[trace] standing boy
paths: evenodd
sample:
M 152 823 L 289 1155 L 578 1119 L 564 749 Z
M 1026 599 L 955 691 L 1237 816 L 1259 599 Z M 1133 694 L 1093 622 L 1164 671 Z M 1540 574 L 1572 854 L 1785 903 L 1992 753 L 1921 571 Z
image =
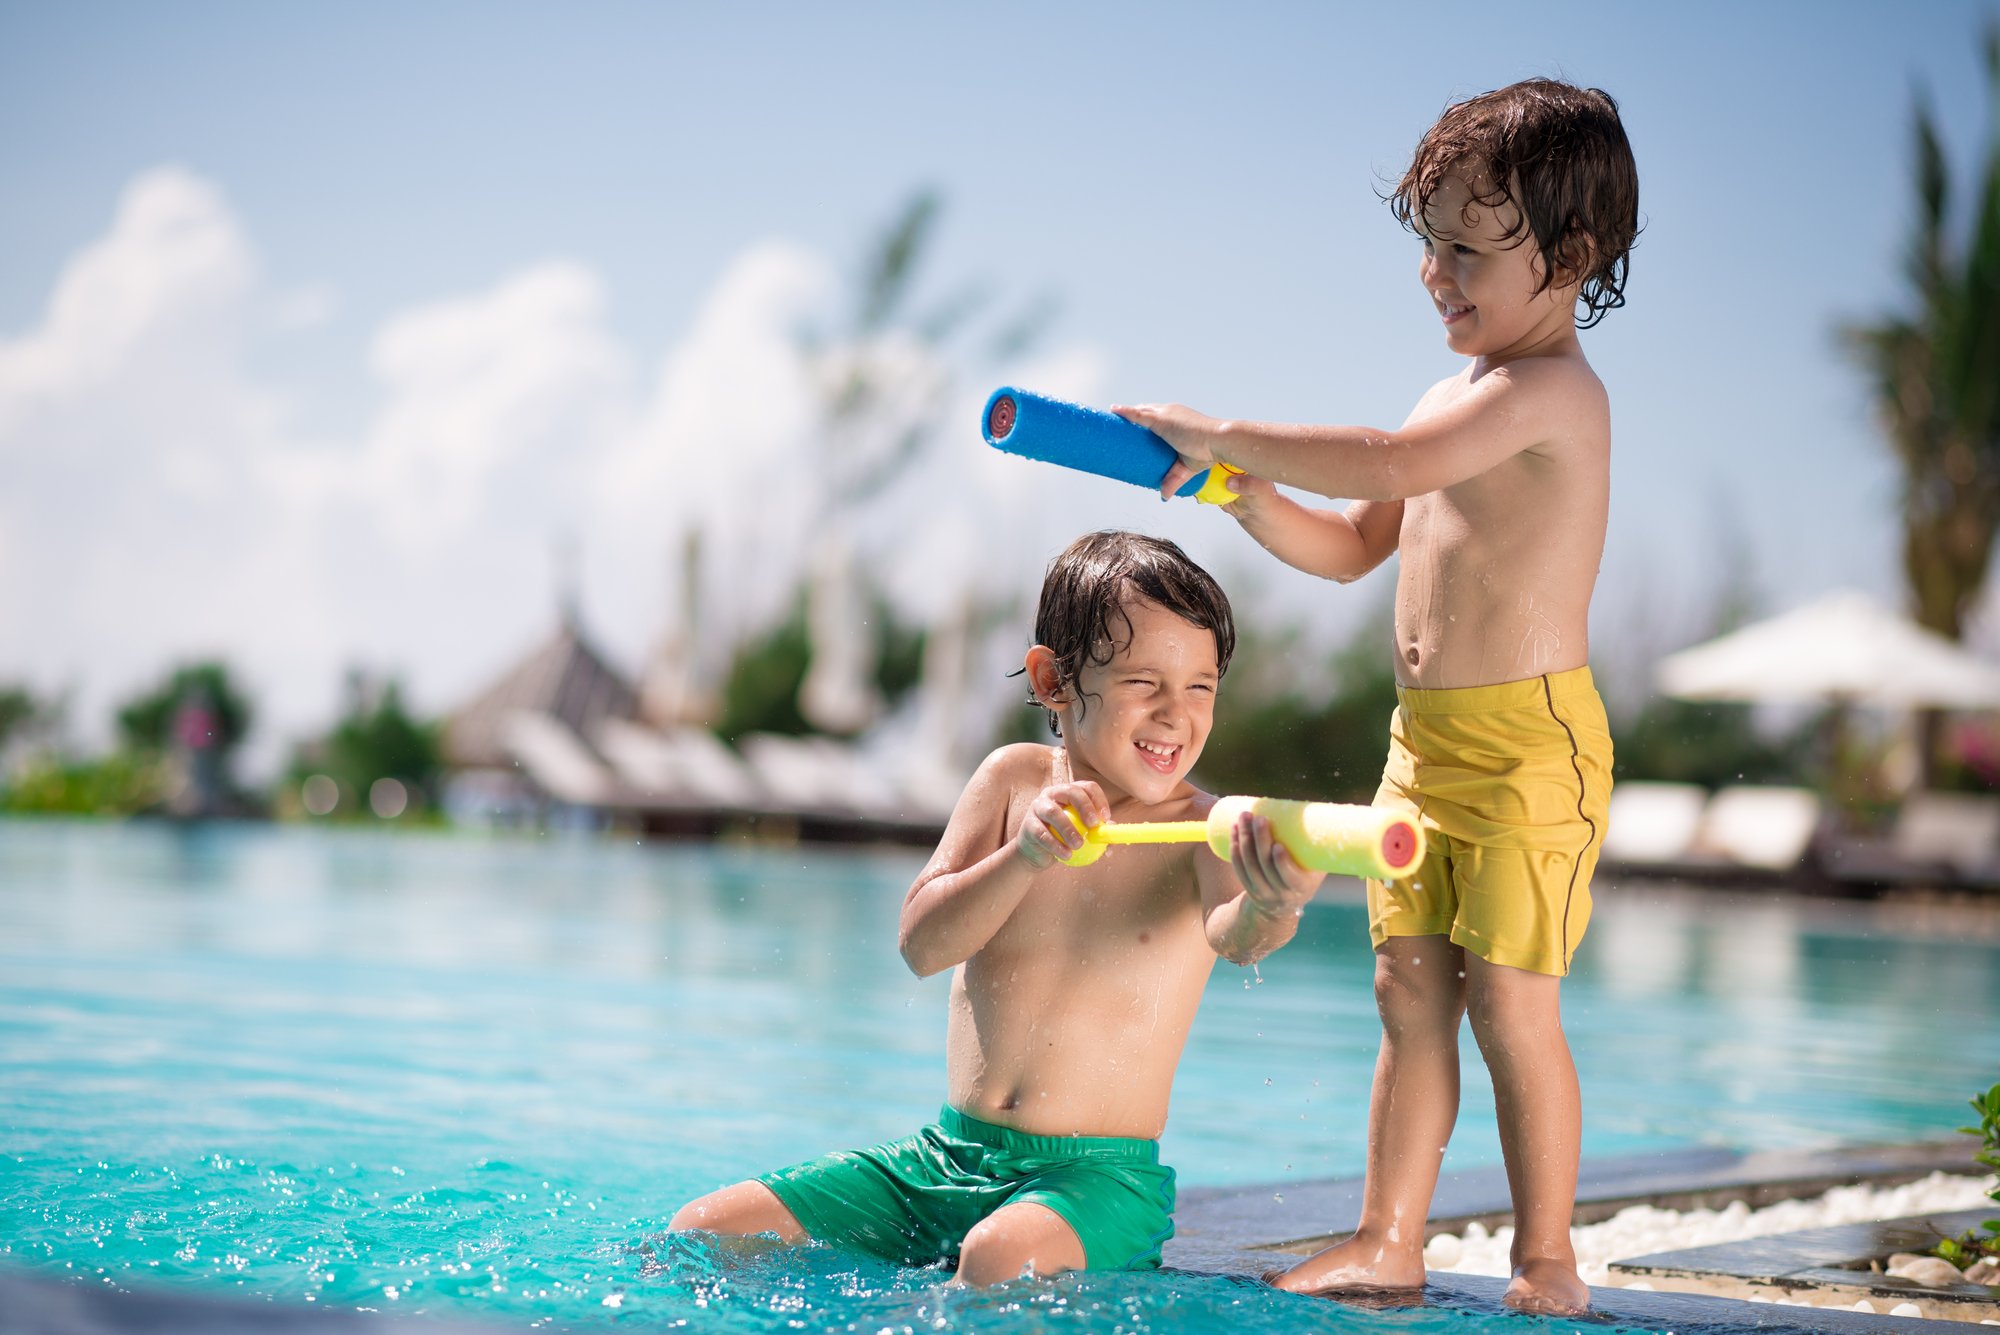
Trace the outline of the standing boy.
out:
M 1427 828 L 1429 855 L 1409 879 L 1368 885 L 1382 1041 L 1371 1099 L 1366 1189 L 1358 1232 L 1279 1276 L 1280 1285 L 1305 1292 L 1421 1285 L 1424 1223 L 1459 1101 L 1457 1033 L 1467 1010 L 1491 1076 L 1516 1225 L 1508 1303 L 1529 1310 L 1574 1313 L 1588 1306 L 1569 1238 L 1582 1119 L 1575 1070 L 1560 1024 L 1558 984 L 1586 927 L 1610 784 L 1610 738 L 1587 665 L 1587 612 L 1605 541 L 1611 431 L 1606 391 L 1584 358 L 1576 332 L 1620 304 L 1637 218 L 1637 171 L 1613 100 L 1601 91 L 1534 79 L 1453 105 L 1427 133 L 1389 203 L 1424 245 L 1419 278 L 1465 368 L 1426 392 L 1399 430 L 1218 421 L 1174 404 L 1118 410 L 1168 439 L 1182 458 L 1164 479 L 1163 496 L 1215 460 L 1243 469 L 1230 511 L 1257 541 L 1292 566 L 1345 583 L 1400 552 L 1395 625 L 1399 702 L 1378 803 L 1412 809 Z M 1356 501 L 1343 511 L 1310 509 L 1276 493 L 1273 482 Z
M 1204 986 L 1218 955 L 1246 965 L 1288 941 L 1322 876 L 1298 867 L 1260 816 L 1237 823 L 1228 864 L 1199 844 L 1117 847 L 1082 868 L 1062 863 L 1084 841 L 1068 810 L 1086 822 L 1201 820 L 1216 800 L 1186 781 L 1208 738 L 1217 691 L 1235 644 L 1230 607 L 1219 586 L 1172 543 L 1125 532 L 1099 532 L 1076 541 L 1048 567 L 1025 669 L 1033 702 L 1045 708 L 1061 745 L 1011 744 L 987 757 L 960 798 L 936 852 L 908 891 L 899 928 L 904 959 L 922 977 L 954 967 L 949 1006 L 946 1103 L 938 1122 L 903 1140 L 829 1156 L 718 1190 L 681 1208 L 670 1227 L 832 1242 L 905 1264 L 955 1263 L 959 1279 L 978 1285 L 1067 1269 L 1153 1269 L 1172 1230 L 1174 1172 L 1157 1161 L 1172 1079 Z

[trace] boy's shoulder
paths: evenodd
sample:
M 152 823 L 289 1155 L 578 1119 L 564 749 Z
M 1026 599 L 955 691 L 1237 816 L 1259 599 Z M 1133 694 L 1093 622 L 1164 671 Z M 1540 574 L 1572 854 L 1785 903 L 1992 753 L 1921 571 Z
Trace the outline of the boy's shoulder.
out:
M 990 752 L 980 764 L 977 777 L 988 783 L 1015 788 L 1031 785 L 1037 790 L 1054 781 L 1060 767 L 1061 747 L 1035 742 L 1017 742 L 1002 745 Z
M 1562 428 L 1553 434 L 1567 438 L 1581 422 L 1589 422 L 1608 412 L 1608 393 L 1600 377 L 1578 350 L 1572 354 L 1522 358 L 1502 369 L 1517 390 L 1517 405 L 1545 417 Z
M 1552 436 L 1569 437 L 1580 419 L 1592 420 L 1609 413 L 1608 390 L 1580 351 L 1575 354 L 1521 357 L 1486 367 L 1469 364 L 1454 375 L 1434 383 L 1411 412 L 1412 423 L 1440 413 L 1470 413 L 1481 419 L 1495 414 L 1534 429 L 1547 425 Z

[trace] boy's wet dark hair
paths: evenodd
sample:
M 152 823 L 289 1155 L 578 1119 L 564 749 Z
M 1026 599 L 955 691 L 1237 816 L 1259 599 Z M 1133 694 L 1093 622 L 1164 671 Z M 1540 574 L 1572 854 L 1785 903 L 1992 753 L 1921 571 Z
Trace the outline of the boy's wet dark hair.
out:
M 1035 642 L 1049 648 L 1056 657 L 1061 685 L 1075 686 L 1085 665 L 1106 663 L 1133 632 L 1124 605 L 1140 596 L 1211 632 L 1215 639 L 1219 674 L 1226 672 L 1236 642 L 1229 600 L 1214 579 L 1173 542 L 1123 530 L 1104 530 L 1080 537 L 1054 559 L 1047 569 L 1035 619 Z M 1058 716 L 1052 710 L 1047 715 L 1052 732 L 1061 736 Z M 1081 713 L 1085 705 L 1080 694 L 1076 703 Z
M 1539 251 L 1544 271 L 1537 292 L 1547 290 L 1559 275 L 1581 275 L 1579 327 L 1593 326 L 1606 311 L 1623 305 L 1629 253 L 1638 230 L 1636 165 L 1614 100 L 1603 91 L 1549 79 L 1531 79 L 1451 105 L 1424 136 L 1410 166 L 1388 198 L 1391 209 L 1403 226 L 1416 230 L 1443 178 L 1456 173 L 1472 189 L 1476 205 L 1517 207 Z

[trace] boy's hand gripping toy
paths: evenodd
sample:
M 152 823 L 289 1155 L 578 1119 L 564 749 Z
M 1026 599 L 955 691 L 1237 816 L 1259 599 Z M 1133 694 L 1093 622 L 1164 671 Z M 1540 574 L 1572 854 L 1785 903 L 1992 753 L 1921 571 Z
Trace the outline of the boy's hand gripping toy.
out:
M 988 398 L 982 417 L 982 431 L 989 444 L 1002 451 L 1134 484 L 1157 491 L 1178 456 L 1173 447 L 1155 433 L 1118 415 L 1003 385 Z M 1205 504 L 1227 505 L 1238 497 L 1226 487 L 1227 477 L 1242 471 L 1219 463 L 1188 480 L 1175 494 L 1193 497 Z
M 1204 821 L 1106 823 L 1085 828 L 1072 808 L 1069 819 L 1085 833 L 1085 845 L 1062 861 L 1069 866 L 1084 866 L 1097 860 L 1111 844 L 1206 842 L 1219 859 L 1230 858 L 1233 828 L 1244 811 L 1269 819 L 1277 838 L 1300 865 L 1317 871 L 1392 880 L 1407 875 L 1422 859 L 1426 841 L 1421 827 L 1406 814 L 1371 806 L 1236 796 L 1219 799 Z

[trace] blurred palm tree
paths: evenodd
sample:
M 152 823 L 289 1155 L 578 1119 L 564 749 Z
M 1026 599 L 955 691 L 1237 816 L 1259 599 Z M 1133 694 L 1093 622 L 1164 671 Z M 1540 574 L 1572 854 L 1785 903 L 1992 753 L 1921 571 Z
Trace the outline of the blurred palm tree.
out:
M 1902 472 L 1903 564 L 1915 615 L 1922 624 L 1956 639 L 1985 584 L 1996 530 L 2000 530 L 2000 24 L 1988 23 L 1983 50 L 1988 86 L 1988 128 L 1967 230 L 1961 245 L 1951 233 L 1955 185 L 1929 97 L 1919 88 L 1915 108 L 1917 216 L 1905 262 L 1910 301 L 1907 312 L 1843 330 L 1843 342 L 1873 380 L 1873 396 Z
M 806 724 L 836 734 L 855 734 L 875 719 L 886 703 L 872 679 L 878 674 L 879 637 L 865 628 L 884 600 L 861 565 L 856 538 L 865 508 L 940 435 L 961 374 L 1010 362 L 1033 344 L 1055 313 L 1051 297 L 1034 298 L 1008 313 L 997 313 L 994 292 L 985 282 L 970 281 L 926 302 L 919 295 L 923 264 L 934 245 L 942 205 L 939 194 L 926 188 L 912 194 L 873 240 L 859 274 L 853 307 L 838 329 L 806 332 L 800 346 L 821 394 L 821 512 L 815 522 L 806 600 L 808 664 L 797 703 Z

